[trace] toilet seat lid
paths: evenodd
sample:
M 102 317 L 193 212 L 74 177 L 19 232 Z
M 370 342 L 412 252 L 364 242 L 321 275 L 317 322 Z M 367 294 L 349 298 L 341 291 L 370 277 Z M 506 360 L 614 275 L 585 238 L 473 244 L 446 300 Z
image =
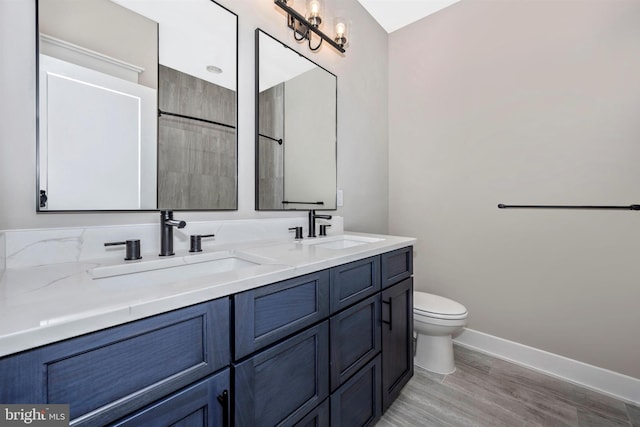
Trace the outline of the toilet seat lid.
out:
M 414 291 L 414 311 L 421 315 L 446 319 L 456 319 L 465 318 L 468 313 L 466 309 L 462 304 L 447 298 L 423 292 Z

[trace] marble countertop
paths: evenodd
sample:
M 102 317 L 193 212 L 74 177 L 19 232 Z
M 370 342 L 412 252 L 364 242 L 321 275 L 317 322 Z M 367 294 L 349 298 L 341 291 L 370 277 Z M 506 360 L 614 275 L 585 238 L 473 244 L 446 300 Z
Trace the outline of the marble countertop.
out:
M 345 232 L 349 235 L 381 240 L 347 248 L 335 249 L 309 244 L 330 241 L 337 237 L 319 238 L 312 242 L 276 239 L 221 245 L 207 251 L 227 251 L 232 257 L 235 253 L 242 258 L 256 261 L 256 265 L 230 271 L 162 283 L 139 283 L 125 285 L 94 278 L 93 269 L 126 262 L 112 259 L 62 263 L 37 267 L 7 269 L 0 279 L 0 356 L 3 356 L 164 312 L 237 293 L 268 284 L 372 256 L 411 245 L 415 242 L 414 238 Z M 187 263 L 199 255 L 176 252 L 175 257 Z M 159 259 L 158 255 L 144 254 L 142 260 L 127 263 L 146 263 Z

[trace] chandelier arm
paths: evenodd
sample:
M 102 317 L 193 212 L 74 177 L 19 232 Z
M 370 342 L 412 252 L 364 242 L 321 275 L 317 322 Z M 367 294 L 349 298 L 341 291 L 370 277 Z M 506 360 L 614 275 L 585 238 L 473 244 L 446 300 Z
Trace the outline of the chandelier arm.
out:
M 320 38 L 320 42 L 315 48 L 311 46 L 311 37 L 309 37 L 309 41 L 308 45 L 310 50 L 314 52 L 318 50 L 321 46 L 323 42 L 324 39 L 322 38 Z
M 294 39 L 299 42 L 302 41 L 307 38 L 309 34 L 309 30 L 307 26 L 305 26 L 305 29 L 304 34 L 303 32 L 299 38 L 296 34 L 299 32 L 295 29 L 293 29 L 293 31 Z

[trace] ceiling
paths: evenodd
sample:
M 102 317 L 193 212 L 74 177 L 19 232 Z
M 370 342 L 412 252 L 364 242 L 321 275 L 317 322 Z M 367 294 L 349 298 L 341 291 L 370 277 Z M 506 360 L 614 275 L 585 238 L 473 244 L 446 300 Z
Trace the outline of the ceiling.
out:
M 180 3 L 175 1 L 159 0 L 111 0 L 114 2 L 149 19 L 158 23 L 159 39 L 159 63 L 201 79 L 235 91 L 236 87 L 236 16 L 210 0 L 193 0 Z M 206 70 L 209 65 L 217 67 L 222 71 L 218 75 Z
M 460 0 L 358 0 L 363 7 L 373 16 L 388 33 L 392 32 L 434 13 L 459 1 Z

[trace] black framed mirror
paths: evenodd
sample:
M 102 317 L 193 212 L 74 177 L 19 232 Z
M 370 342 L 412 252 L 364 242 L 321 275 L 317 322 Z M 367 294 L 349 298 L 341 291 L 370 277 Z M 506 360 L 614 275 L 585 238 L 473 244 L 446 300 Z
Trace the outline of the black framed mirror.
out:
M 237 50 L 238 42 L 237 15 L 212 0 L 171 1 L 157 0 L 37 0 L 38 127 L 37 150 L 37 208 L 39 212 L 76 211 L 237 210 Z
M 256 29 L 256 210 L 306 210 L 311 209 L 336 210 L 337 160 L 337 77 L 333 74 L 261 30 Z

